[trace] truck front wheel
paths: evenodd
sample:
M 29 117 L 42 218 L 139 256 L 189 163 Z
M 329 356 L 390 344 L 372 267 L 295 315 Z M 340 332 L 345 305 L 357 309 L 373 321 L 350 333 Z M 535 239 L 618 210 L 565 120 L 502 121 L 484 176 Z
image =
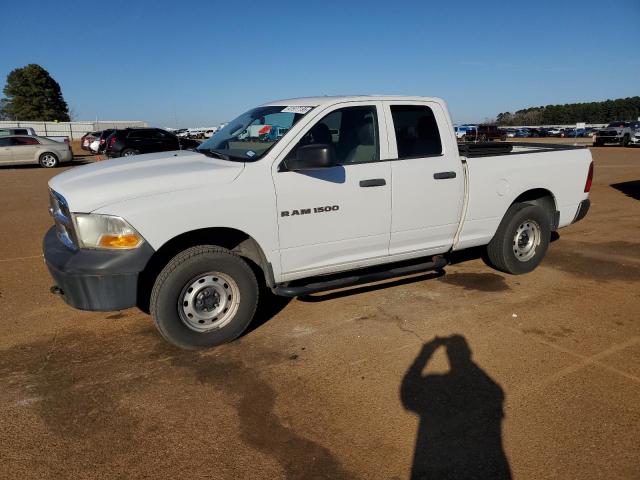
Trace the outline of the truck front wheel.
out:
M 508 209 L 493 238 L 487 246 L 487 255 L 490 265 L 498 270 L 515 275 L 527 273 L 533 270 L 539 265 L 547 251 L 550 239 L 550 220 L 546 211 L 538 205 L 523 203 L 516 203 Z
M 212 347 L 233 340 L 243 332 L 252 320 L 257 307 L 259 287 L 253 271 L 243 259 L 224 248 L 215 246 L 197 246 L 188 249 L 175 256 L 158 275 L 151 293 L 150 312 L 159 331 L 164 338 L 178 347 L 189 349 Z

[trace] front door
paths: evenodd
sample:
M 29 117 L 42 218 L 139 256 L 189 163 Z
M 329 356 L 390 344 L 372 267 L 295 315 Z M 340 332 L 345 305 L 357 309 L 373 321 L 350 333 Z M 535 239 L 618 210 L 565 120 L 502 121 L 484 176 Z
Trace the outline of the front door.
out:
M 390 245 L 390 255 L 405 254 L 416 256 L 442 253 L 450 248 L 458 227 L 463 206 L 464 188 L 464 175 L 458 151 L 450 146 L 455 145 L 455 135 L 446 115 L 441 106 L 433 102 L 384 102 L 387 124 L 394 126 L 389 128 L 389 153 L 395 160 L 391 162 L 393 183 L 392 218 Z
M 386 136 L 381 135 L 382 106 L 381 102 L 351 102 L 334 106 L 325 112 L 299 135 L 284 159 L 295 157 L 298 147 L 309 144 L 327 144 L 334 152 L 339 165 L 318 170 L 286 171 L 281 162 L 273 173 L 277 199 L 281 261 L 282 271 L 286 280 L 362 266 L 388 255 L 389 232 L 391 217 L 391 168 L 388 160 Z

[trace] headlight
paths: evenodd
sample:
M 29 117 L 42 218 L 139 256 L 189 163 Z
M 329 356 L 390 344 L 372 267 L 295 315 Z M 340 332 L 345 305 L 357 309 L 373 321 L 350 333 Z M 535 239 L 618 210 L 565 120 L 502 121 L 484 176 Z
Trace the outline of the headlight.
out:
M 91 214 L 73 214 L 77 231 L 77 235 L 80 247 L 89 248 L 112 249 L 132 249 L 137 247 L 143 242 L 143 238 L 125 220 L 120 217 L 107 215 Z

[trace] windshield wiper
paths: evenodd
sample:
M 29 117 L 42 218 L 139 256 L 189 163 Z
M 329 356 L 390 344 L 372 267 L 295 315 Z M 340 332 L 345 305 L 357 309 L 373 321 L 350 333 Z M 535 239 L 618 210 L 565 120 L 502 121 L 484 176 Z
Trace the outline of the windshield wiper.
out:
M 235 161 L 246 162 L 242 157 L 232 155 L 224 154 L 216 150 L 212 149 L 195 149 L 199 152 L 211 157 L 225 160 L 230 161 Z
M 197 151 L 213 158 L 217 158 L 225 160 L 231 160 L 231 158 L 227 155 L 221 153 L 211 149 L 197 149 Z

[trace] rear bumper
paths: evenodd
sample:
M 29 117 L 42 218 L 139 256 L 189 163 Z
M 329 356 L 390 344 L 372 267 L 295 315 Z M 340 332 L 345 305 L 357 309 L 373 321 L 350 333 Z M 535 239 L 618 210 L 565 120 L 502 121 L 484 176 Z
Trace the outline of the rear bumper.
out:
M 46 233 L 43 243 L 45 261 L 57 287 L 56 292 L 61 293 L 65 302 L 71 306 L 80 310 L 103 311 L 113 311 L 137 306 L 138 277 L 155 251 L 146 243 L 134 250 L 113 251 L 99 250 L 83 250 L 71 251 L 58 240 L 54 226 Z
M 573 223 L 575 223 L 579 221 L 584 218 L 587 214 L 589 210 L 590 206 L 590 200 L 588 199 L 584 199 L 586 200 L 581 201 L 579 205 L 575 216 L 572 222 Z

